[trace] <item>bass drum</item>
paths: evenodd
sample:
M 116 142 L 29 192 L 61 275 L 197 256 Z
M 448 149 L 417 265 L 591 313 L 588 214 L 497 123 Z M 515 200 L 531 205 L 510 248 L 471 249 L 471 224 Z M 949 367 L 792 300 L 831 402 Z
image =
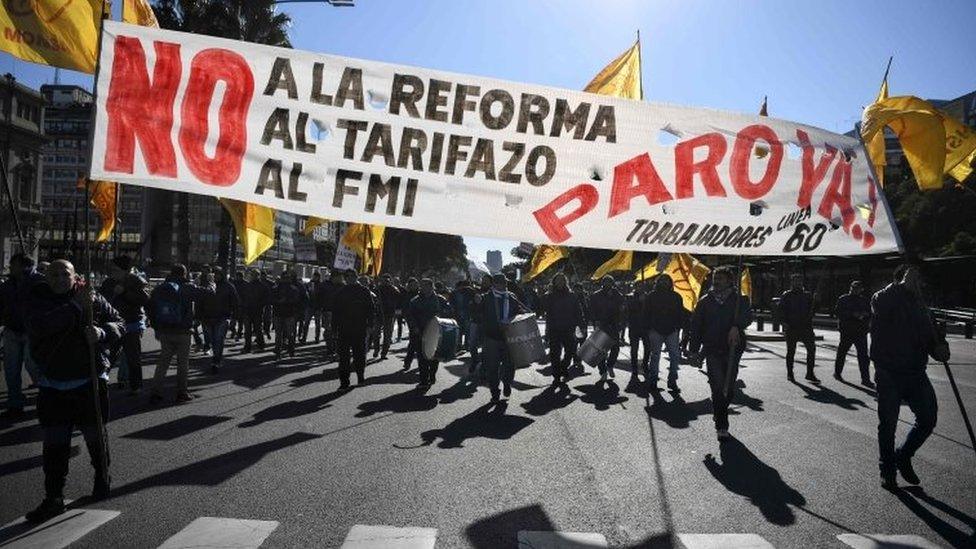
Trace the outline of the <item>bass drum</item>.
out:
M 596 329 L 585 341 L 580 348 L 578 353 L 581 361 L 586 364 L 592 367 L 597 366 L 601 361 L 605 359 L 615 339 L 601 329 Z
M 452 360 L 456 358 L 460 340 L 460 330 L 456 321 L 451 319 L 435 317 L 426 326 L 422 335 L 422 351 L 427 360 L 444 361 Z

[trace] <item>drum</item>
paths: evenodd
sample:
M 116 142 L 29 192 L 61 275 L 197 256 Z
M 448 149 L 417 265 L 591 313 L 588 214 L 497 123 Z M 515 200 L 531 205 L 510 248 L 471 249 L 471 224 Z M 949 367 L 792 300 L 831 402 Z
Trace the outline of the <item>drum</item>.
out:
M 581 346 L 578 353 L 581 361 L 592 367 L 597 366 L 599 362 L 605 359 L 615 339 L 601 329 L 596 329 Z
M 508 323 L 503 325 L 502 329 L 513 367 L 518 368 L 544 360 L 547 353 L 540 334 L 536 314 L 527 313 L 516 316 Z
M 456 358 L 460 340 L 460 330 L 458 324 L 452 319 L 434 317 L 426 326 L 422 335 L 422 350 L 425 357 L 429 360 L 443 361 L 452 360 Z

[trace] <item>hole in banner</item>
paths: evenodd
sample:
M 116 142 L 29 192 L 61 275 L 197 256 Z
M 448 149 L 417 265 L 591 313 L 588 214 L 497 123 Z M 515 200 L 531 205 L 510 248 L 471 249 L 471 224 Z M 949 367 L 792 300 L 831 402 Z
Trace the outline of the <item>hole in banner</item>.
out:
M 589 170 L 590 175 L 589 178 L 595 181 L 603 181 L 605 177 L 604 178 L 605 171 L 603 167 L 599 166 L 592 166 Z
M 764 212 L 769 206 L 767 202 L 759 200 L 761 201 L 755 201 L 749 204 L 749 212 L 751 216 L 761 216 Z
M 389 102 L 389 97 L 385 93 L 376 91 L 371 89 L 372 90 L 368 90 L 368 101 L 371 107 L 377 110 L 385 111 Z
M 802 150 L 796 143 L 792 142 L 786 142 L 786 152 L 787 158 L 794 160 L 800 159 L 802 155 Z
M 667 125 L 658 132 L 658 144 L 665 147 L 672 147 L 677 144 L 680 139 L 681 135 L 680 133 L 669 125 Z
M 331 127 L 327 122 L 317 119 L 313 119 L 313 122 L 309 129 L 313 132 L 312 138 L 318 142 L 327 138 L 331 135 Z

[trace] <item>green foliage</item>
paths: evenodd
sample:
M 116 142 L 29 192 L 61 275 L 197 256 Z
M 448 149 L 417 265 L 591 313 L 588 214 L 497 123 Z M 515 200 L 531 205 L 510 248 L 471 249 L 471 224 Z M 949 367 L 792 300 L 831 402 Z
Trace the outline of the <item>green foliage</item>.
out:
M 971 186 L 963 187 L 950 185 L 938 190 L 921 192 L 909 170 L 907 178 L 886 178 L 885 193 L 892 210 L 907 251 L 923 257 L 959 255 L 976 253 L 976 195 Z

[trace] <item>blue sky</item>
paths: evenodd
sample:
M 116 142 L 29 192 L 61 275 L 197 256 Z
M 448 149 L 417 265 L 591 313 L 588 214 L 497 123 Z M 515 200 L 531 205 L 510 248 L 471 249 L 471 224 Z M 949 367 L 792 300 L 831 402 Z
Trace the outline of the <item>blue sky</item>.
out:
M 575 89 L 583 87 L 607 62 L 631 45 L 639 28 L 642 40 L 644 90 L 646 100 L 749 112 L 757 110 L 764 94 L 769 96 L 770 115 L 842 132 L 852 128 L 863 107 L 875 97 L 888 55 L 895 56 L 889 81 L 892 95 L 910 94 L 928 98 L 951 99 L 976 89 L 976 1 L 915 2 L 906 0 L 808 1 L 601 0 L 357 0 L 354 8 L 333 8 L 325 4 L 287 4 L 280 6 L 293 16 L 292 41 L 295 48 Z M 24 63 L 0 53 L 0 72 L 12 72 L 21 82 L 34 86 L 53 81 L 53 69 Z M 506 254 L 515 243 L 466 238 L 470 256 L 484 261 L 486 249 L 500 249 Z M 62 82 L 90 86 L 90 76 L 63 71 Z

